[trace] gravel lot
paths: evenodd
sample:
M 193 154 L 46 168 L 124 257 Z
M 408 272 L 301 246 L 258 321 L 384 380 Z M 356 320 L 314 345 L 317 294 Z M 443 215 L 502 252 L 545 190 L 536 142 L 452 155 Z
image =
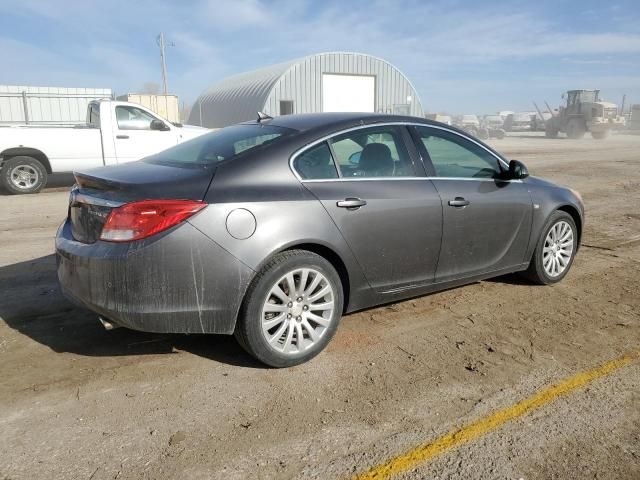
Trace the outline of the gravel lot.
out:
M 503 153 L 526 162 L 531 172 L 580 190 L 586 203 L 587 221 L 583 246 L 567 279 L 553 287 L 532 286 L 513 275 L 346 316 L 330 347 L 311 363 L 287 370 L 266 369 L 252 361 L 230 337 L 144 334 L 123 329 L 104 331 L 92 313 L 76 309 L 61 296 L 56 279 L 52 237 L 66 213 L 67 189 L 55 188 L 34 196 L 0 196 L 0 479 L 102 479 L 177 478 L 184 479 L 345 478 L 476 419 L 513 404 L 562 379 L 640 348 L 640 137 L 618 135 L 604 141 L 575 141 L 524 135 L 491 142 Z M 640 360 L 506 426 L 403 474 L 401 478 L 541 478 L 640 478 Z

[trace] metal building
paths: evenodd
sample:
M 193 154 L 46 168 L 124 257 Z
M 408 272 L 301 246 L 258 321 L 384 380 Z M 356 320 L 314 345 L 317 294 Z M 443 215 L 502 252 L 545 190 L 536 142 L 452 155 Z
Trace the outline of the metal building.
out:
M 88 103 L 94 100 L 113 97 L 111 89 L 97 88 L 70 88 L 0 85 L 0 124 L 19 124 L 24 123 L 31 124 L 77 124 L 85 122 Z
M 332 52 L 313 55 L 226 78 L 206 90 L 193 105 L 188 123 L 213 128 L 218 128 L 256 118 L 256 112 L 261 111 L 273 116 L 297 113 L 328 112 L 379 112 L 418 116 L 423 116 L 423 111 L 417 92 L 405 75 L 390 63 L 382 59 L 359 53 Z

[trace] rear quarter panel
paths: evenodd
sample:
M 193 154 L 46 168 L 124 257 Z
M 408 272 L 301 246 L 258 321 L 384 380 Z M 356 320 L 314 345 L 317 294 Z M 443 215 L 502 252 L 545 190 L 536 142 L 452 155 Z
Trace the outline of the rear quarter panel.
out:
M 295 177 L 289 168 L 289 152 L 285 149 L 281 151 L 272 151 L 267 155 L 240 159 L 222 165 L 217 169 L 205 200 L 210 204 L 202 213 L 191 219 L 190 223 L 250 268 L 257 271 L 271 257 L 278 252 L 305 244 L 317 245 L 332 250 L 341 260 L 348 274 L 349 290 L 348 312 L 361 307 L 369 302 L 370 287 L 366 281 L 360 267 L 340 232 L 320 202 Z M 236 209 L 247 209 L 255 219 L 255 231 L 248 239 L 235 239 L 227 230 L 227 217 Z

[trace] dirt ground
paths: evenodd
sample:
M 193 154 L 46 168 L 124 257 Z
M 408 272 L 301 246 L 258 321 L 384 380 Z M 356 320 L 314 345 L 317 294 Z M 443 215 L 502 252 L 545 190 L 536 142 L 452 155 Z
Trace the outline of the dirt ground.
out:
M 491 142 L 503 153 L 526 162 L 532 173 L 580 190 L 586 203 L 587 221 L 583 246 L 567 279 L 552 287 L 533 286 L 512 275 L 346 316 L 328 349 L 310 363 L 288 370 L 267 369 L 251 360 L 231 337 L 145 334 L 121 329 L 105 332 L 92 313 L 75 308 L 61 296 L 56 280 L 52 238 L 66 213 L 66 188 L 50 189 L 36 196 L 0 196 L 0 479 L 187 479 L 346 478 L 447 432 L 517 402 L 562 379 L 640 348 L 640 137 L 618 135 L 604 141 L 512 137 Z M 640 479 L 640 360 L 624 368 L 480 438 L 407 471 L 401 478 Z

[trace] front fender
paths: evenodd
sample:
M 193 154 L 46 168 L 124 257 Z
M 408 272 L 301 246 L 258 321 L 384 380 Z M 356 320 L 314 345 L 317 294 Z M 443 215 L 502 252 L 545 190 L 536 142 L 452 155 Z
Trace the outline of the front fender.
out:
M 526 258 L 531 258 L 544 227 L 552 213 L 557 210 L 563 210 L 571 214 L 575 221 L 578 232 L 578 249 L 581 242 L 584 225 L 584 205 L 579 195 L 574 191 L 567 187 L 562 187 L 538 178 L 530 177 L 525 181 L 528 184 L 534 207 L 532 223 L 531 236 Z

